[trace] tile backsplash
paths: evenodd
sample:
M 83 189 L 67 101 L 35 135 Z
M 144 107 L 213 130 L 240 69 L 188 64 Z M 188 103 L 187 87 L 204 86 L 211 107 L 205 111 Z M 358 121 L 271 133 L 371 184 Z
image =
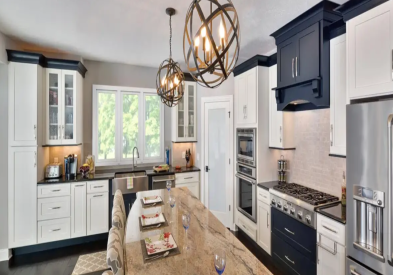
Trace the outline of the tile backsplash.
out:
M 295 138 L 296 150 L 292 151 L 281 151 L 275 150 L 274 154 L 277 161 L 282 154 L 289 162 L 288 182 L 294 182 L 337 196 L 341 198 L 341 188 L 343 171 L 346 171 L 346 158 L 329 157 L 330 147 L 330 109 L 321 109 L 323 110 L 304 111 L 295 113 Z
M 49 162 L 52 163 L 54 162 L 54 158 L 58 158 L 58 160 L 62 165 L 63 163 L 63 175 L 64 173 L 64 156 L 71 154 L 75 154 L 77 155 L 78 163 L 78 169 L 85 161 L 84 159 L 82 164 L 82 153 L 81 155 L 82 150 L 82 146 L 57 146 L 55 147 L 49 147 Z
M 186 166 L 186 160 L 182 158 L 182 153 L 189 149 L 191 150 L 191 156 L 192 162 L 195 166 L 195 153 L 196 151 L 195 147 L 195 143 L 172 143 L 172 148 L 170 153 L 171 165 L 174 166 L 178 166 L 176 165 L 182 166 Z

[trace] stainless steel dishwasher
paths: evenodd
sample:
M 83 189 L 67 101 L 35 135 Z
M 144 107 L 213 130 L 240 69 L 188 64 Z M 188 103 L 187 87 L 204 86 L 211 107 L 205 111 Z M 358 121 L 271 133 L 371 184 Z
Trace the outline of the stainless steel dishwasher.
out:
M 112 186 L 110 190 L 110 199 L 109 203 L 110 209 L 110 213 L 112 212 L 113 202 L 115 193 L 118 188 L 122 192 L 125 206 L 126 214 L 128 218 L 129 212 L 136 199 L 136 193 L 142 191 L 148 191 L 148 178 L 146 175 L 146 171 L 136 171 L 134 172 L 121 172 L 115 173 L 115 177 L 112 181 Z M 133 178 L 133 189 L 127 189 L 127 178 Z M 110 225 L 111 223 L 111 214 L 110 216 Z
M 167 181 L 171 181 L 172 183 L 172 188 L 174 188 L 176 187 L 175 180 L 175 174 L 165 175 L 161 175 L 157 174 L 157 175 L 152 176 L 152 190 L 162 189 L 166 189 L 166 183 Z

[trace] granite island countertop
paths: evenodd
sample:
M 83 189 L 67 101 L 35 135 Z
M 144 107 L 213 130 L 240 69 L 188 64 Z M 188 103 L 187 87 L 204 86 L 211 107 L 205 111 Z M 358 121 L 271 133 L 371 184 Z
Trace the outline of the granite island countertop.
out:
M 178 170 L 171 166 L 167 172 L 162 172 L 158 173 L 153 170 L 151 166 L 147 167 L 135 167 L 135 169 L 129 168 L 123 168 L 115 169 L 117 168 L 109 169 L 102 169 L 98 170 L 93 174 L 89 174 L 89 178 L 83 178 L 79 173 L 75 179 L 67 179 L 63 176 L 62 178 L 52 179 L 44 179 L 38 182 L 38 184 L 49 184 L 66 183 L 81 182 L 85 181 L 106 180 L 110 180 L 115 177 L 115 173 L 122 172 L 145 171 L 147 176 L 164 175 L 168 175 L 178 173 L 198 172 L 201 170 L 196 166 L 190 168 L 182 167 Z
M 225 250 L 227 262 L 224 274 L 252 274 L 269 275 L 273 274 L 239 241 L 187 188 L 172 188 L 170 194 L 176 198 L 176 205 L 172 210 L 167 203 L 162 206 L 143 209 L 140 198 L 147 196 L 161 196 L 164 202 L 168 201 L 169 195 L 167 190 L 156 190 L 141 192 L 137 193 L 137 200 L 133 205 L 128 217 L 125 238 L 126 260 L 126 274 L 217 274 L 213 264 L 213 257 L 215 248 L 221 248 Z M 144 264 L 142 257 L 141 239 L 164 233 L 165 232 L 170 232 L 180 250 L 181 254 L 157 260 Z M 145 232 L 141 232 L 139 226 L 139 217 L 143 214 L 156 213 L 159 212 L 164 213 L 168 220 L 168 226 L 155 230 Z M 182 214 L 186 211 L 190 212 L 191 218 L 190 226 L 188 230 L 188 242 L 186 239 L 185 231 L 182 225 Z M 190 250 L 184 250 L 183 247 L 186 241 L 191 248 Z

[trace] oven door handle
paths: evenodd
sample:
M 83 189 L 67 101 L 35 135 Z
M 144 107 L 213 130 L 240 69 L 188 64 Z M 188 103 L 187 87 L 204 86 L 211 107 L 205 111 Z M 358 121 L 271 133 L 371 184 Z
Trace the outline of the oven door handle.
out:
M 257 184 L 256 183 L 256 179 L 255 181 L 254 179 L 243 176 L 238 173 L 235 175 L 235 176 L 240 179 L 244 180 L 251 183 L 253 185 Z

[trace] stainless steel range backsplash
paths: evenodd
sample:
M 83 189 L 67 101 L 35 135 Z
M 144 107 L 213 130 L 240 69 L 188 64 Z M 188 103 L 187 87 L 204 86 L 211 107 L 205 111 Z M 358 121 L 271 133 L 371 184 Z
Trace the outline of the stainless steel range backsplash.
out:
M 287 182 L 294 182 L 337 196 L 341 198 L 342 171 L 346 171 L 346 158 L 329 157 L 330 145 L 330 109 L 321 109 L 323 110 L 304 111 L 295 113 L 295 138 L 296 150 L 292 151 L 285 151 L 273 150 L 276 161 L 283 155 L 285 159 L 289 160 L 289 169 Z

